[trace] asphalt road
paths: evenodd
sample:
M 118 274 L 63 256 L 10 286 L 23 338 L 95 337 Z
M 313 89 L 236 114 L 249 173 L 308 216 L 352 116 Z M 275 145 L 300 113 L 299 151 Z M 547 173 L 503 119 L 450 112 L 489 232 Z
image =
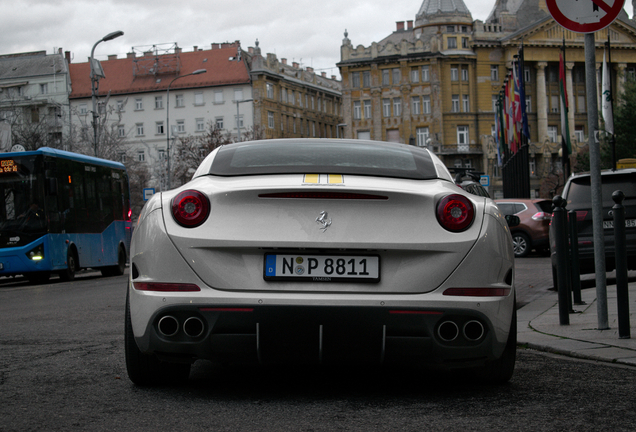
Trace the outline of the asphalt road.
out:
M 52 280 L 50 284 L 30 286 L 25 282 L 0 283 L 0 431 L 141 431 L 152 430 L 201 431 L 414 431 L 429 430 L 460 431 L 505 430 L 526 431 L 601 430 L 622 431 L 633 430 L 636 423 L 636 369 L 569 359 L 520 349 L 515 374 L 508 385 L 491 387 L 470 383 L 461 375 L 412 369 L 390 370 L 367 368 L 318 369 L 305 367 L 275 368 L 218 365 L 203 361 L 195 363 L 188 385 L 173 387 L 139 388 L 127 379 L 123 355 L 123 329 L 126 277 L 103 278 L 88 273 L 70 284 Z M 519 268 L 536 263 L 535 274 L 542 261 L 519 262 Z

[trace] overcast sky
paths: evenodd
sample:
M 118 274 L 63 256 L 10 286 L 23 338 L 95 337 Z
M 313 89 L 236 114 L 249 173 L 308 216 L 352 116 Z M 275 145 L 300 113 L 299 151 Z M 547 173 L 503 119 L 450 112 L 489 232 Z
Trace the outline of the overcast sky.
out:
M 45 50 L 49 54 L 58 48 L 71 52 L 73 63 L 86 62 L 94 43 L 109 33 L 121 29 L 125 36 L 97 45 L 95 57 L 104 61 L 109 54 L 116 54 L 121 58 L 134 47 L 147 47 L 157 44 L 177 43 L 184 51 L 192 51 L 194 46 L 209 49 L 211 43 L 240 40 L 243 49 L 254 45 L 257 38 L 263 54 L 275 53 L 279 59 L 284 58 L 332 75 L 339 75 L 336 64 L 340 59 L 340 49 L 345 29 L 353 45 L 369 46 L 372 42 L 381 40 L 395 30 L 397 21 L 414 20 L 422 2 L 418 0 L 376 0 L 345 2 L 341 0 L 274 0 L 257 2 L 245 0 L 222 1 L 216 0 L 155 0 L 151 2 L 144 0 L 31 0 L 11 1 L 5 0 L 1 3 L 0 26 L 0 54 Z M 495 4 L 495 0 L 464 0 L 474 19 L 485 20 Z M 631 0 L 624 7 L 632 17 Z

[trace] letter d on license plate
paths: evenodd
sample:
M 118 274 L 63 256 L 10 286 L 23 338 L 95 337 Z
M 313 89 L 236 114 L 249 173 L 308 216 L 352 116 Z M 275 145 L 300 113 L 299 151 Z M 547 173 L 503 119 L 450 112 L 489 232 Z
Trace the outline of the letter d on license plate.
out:
M 380 282 L 380 261 L 379 256 L 324 255 L 265 254 L 264 263 L 264 279 L 269 281 L 278 280 L 317 282 Z

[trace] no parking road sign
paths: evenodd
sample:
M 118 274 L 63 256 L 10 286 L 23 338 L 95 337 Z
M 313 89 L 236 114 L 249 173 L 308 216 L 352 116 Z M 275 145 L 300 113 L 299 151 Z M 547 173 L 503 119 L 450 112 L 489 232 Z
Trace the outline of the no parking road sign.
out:
M 580 33 L 592 33 L 602 29 L 608 26 L 615 20 L 622 9 L 625 0 L 546 0 L 547 8 L 555 21 L 568 30 Z

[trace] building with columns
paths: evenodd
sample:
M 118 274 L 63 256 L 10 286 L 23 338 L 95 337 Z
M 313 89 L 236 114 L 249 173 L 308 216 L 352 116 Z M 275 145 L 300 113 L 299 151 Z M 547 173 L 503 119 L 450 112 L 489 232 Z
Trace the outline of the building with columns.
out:
M 342 82 L 344 136 L 348 138 L 367 138 L 428 146 L 450 167 L 470 167 L 491 176 L 489 191 L 493 197 L 503 197 L 503 190 L 493 134 L 495 102 L 522 42 L 525 55 L 526 104 L 531 136 L 529 147 L 531 195 L 538 197 L 542 179 L 560 170 L 559 52 L 564 40 L 566 48 L 566 82 L 570 108 L 569 119 L 571 138 L 576 151 L 587 145 L 587 95 L 585 85 L 584 35 L 565 30 L 551 18 L 544 0 L 497 0 L 486 21 L 474 20 L 462 0 L 437 1 L 424 0 L 413 20 L 398 23 L 394 32 L 378 42 L 355 46 L 346 32 L 342 43 L 340 67 Z M 609 36 L 612 46 L 613 84 L 619 93 L 625 80 L 636 76 L 636 25 L 623 10 L 617 20 L 607 28 L 595 34 L 597 69 L 601 68 L 604 44 Z

